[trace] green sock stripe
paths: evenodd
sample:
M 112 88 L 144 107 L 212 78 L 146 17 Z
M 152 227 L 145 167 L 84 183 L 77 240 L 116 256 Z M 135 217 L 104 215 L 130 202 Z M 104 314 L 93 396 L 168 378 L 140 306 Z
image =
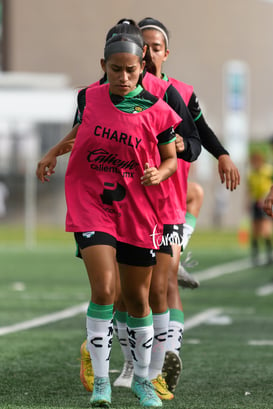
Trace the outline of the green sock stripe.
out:
M 170 321 L 176 321 L 181 323 L 184 324 L 184 312 L 180 310 L 176 309 L 170 309 Z
M 87 312 L 87 316 L 90 317 L 95 318 L 108 320 L 113 318 L 113 304 L 109 305 L 99 305 L 92 302 L 90 302 L 88 308 Z
M 114 316 L 115 320 L 120 322 L 122 323 L 126 323 L 127 321 L 127 319 L 128 313 L 126 312 L 116 310 Z
M 153 325 L 153 323 L 152 312 L 150 311 L 149 315 L 145 317 L 140 318 L 134 317 L 128 315 L 127 322 L 128 327 L 133 328 L 149 326 Z
M 196 225 L 196 221 L 197 221 L 196 217 L 194 216 L 190 213 L 186 212 L 185 219 L 185 223 L 189 225 L 194 229 Z

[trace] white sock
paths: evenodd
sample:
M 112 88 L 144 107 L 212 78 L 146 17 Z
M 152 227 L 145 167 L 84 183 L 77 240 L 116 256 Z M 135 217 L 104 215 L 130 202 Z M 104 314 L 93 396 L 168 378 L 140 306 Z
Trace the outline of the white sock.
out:
M 164 362 L 167 340 L 169 320 L 169 309 L 165 313 L 159 314 L 153 314 L 154 337 L 151 357 L 151 361 L 149 369 L 149 380 L 155 379 L 158 375 L 162 373 L 162 369 Z
M 109 377 L 109 363 L 112 344 L 113 332 L 113 320 L 112 316 L 113 312 L 113 308 L 111 314 L 111 306 L 100 306 L 92 303 L 92 306 L 89 305 L 86 322 L 87 332 L 87 348 L 90 353 L 92 359 L 92 363 L 94 371 L 94 375 L 97 377 Z M 100 307 L 102 307 L 103 312 L 100 311 Z M 108 307 L 108 312 L 104 307 Z M 98 318 L 101 316 L 103 318 Z M 107 316 L 109 317 L 107 320 Z
M 167 351 L 171 351 L 179 355 L 183 340 L 184 326 L 184 313 L 181 311 L 177 309 L 170 309 L 170 317 L 168 333 L 168 338 L 166 348 Z
M 151 361 L 151 354 L 154 334 L 152 314 L 151 312 L 147 317 L 139 318 L 128 316 L 127 325 L 128 337 L 130 346 L 133 359 L 134 370 L 134 374 L 140 377 L 148 378 L 150 361 Z
M 187 212 L 186 211 L 185 222 L 183 225 L 183 232 L 182 247 L 183 251 L 185 251 L 185 247 L 186 248 L 193 233 L 195 229 L 196 223 L 196 217 L 191 214 Z
M 133 360 L 129 343 L 127 329 L 127 316 L 128 316 L 127 312 L 121 312 L 116 310 L 115 313 L 115 318 L 114 320 L 116 324 L 117 328 L 117 336 L 121 349 L 123 356 L 125 361 L 131 361 Z

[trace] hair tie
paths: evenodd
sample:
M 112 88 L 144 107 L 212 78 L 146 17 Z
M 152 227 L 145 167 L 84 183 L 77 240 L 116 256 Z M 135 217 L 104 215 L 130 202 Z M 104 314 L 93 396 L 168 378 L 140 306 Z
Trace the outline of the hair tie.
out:
M 166 33 L 163 29 L 158 26 L 154 25 L 147 25 L 139 27 L 141 29 L 139 30 L 149 29 L 153 29 L 157 30 L 161 32 L 164 38 L 166 44 L 166 48 L 168 48 L 168 37 Z

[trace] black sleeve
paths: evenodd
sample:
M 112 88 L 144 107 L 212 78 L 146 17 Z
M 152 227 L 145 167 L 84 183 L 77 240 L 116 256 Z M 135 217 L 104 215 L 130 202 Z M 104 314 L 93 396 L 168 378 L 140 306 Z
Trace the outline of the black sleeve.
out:
M 183 152 L 177 154 L 178 158 L 180 158 L 188 162 L 192 162 L 197 159 L 201 151 L 201 143 L 198 132 L 197 128 L 186 105 L 178 91 L 171 84 L 168 88 L 164 99 L 174 110 L 182 119 L 182 121 L 175 130 L 178 134 L 182 136 L 184 141 L 185 149 Z
M 194 93 L 193 93 L 190 99 L 188 106 L 191 115 L 194 120 L 197 127 L 202 145 L 205 149 L 217 159 L 222 155 L 225 154 L 229 155 L 228 151 L 226 151 L 217 137 L 207 123 L 202 113 L 201 109 L 199 105 L 198 99 Z
M 75 113 L 73 124 L 72 129 L 78 122 L 78 108 Z
M 166 144 L 170 142 L 171 141 L 175 140 L 176 136 L 173 127 L 168 128 L 168 129 L 161 133 L 157 136 L 159 146 L 161 144 Z
M 78 104 L 77 111 L 76 111 L 74 119 L 73 126 L 73 128 L 76 124 L 81 123 L 82 115 L 85 107 L 86 101 L 86 89 L 87 88 L 83 89 L 78 93 L 78 97 L 77 100 Z

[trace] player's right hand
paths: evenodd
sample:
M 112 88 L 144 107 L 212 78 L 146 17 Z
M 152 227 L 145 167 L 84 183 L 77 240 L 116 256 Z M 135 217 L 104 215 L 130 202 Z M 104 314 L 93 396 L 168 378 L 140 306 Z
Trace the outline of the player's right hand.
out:
M 55 168 L 57 163 L 57 159 L 55 155 L 48 153 L 39 161 L 37 166 L 36 173 L 37 178 L 43 183 L 50 180 L 49 177 L 56 172 L 54 170 Z

